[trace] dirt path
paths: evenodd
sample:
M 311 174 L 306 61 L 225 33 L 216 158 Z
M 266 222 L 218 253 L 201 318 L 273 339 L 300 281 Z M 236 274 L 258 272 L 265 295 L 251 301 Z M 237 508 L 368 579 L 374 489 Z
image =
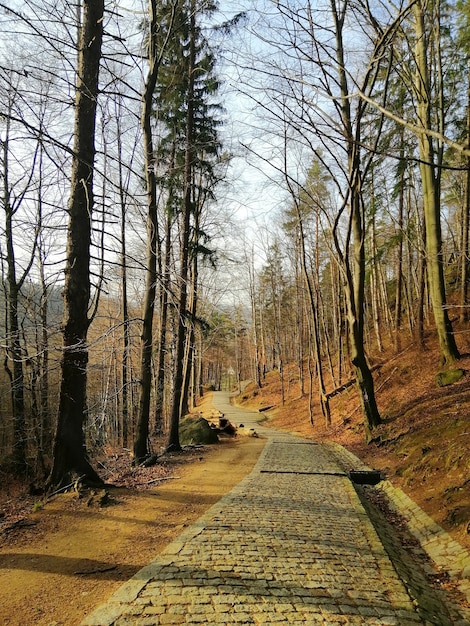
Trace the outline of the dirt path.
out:
M 78 624 L 87 612 L 104 601 L 126 580 L 147 563 L 187 526 L 193 522 L 243 478 L 253 467 L 264 444 L 262 439 L 241 437 L 234 440 L 225 440 L 220 444 L 193 454 L 190 460 L 175 454 L 173 477 L 146 491 L 112 490 L 110 505 L 103 507 L 90 507 L 73 495 L 59 495 L 42 509 L 31 514 L 28 519 L 32 526 L 20 527 L 9 534 L 0 549 L 0 625 L 72 626 Z

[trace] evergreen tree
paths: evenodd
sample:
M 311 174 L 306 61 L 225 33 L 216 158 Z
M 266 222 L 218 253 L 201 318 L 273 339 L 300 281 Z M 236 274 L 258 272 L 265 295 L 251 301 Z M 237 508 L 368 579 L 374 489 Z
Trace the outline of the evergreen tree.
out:
M 217 8 L 215 4 L 205 3 L 200 7 L 195 1 L 180 0 L 156 5 L 149 32 L 153 42 L 153 65 L 157 64 L 152 92 L 151 117 L 153 140 L 152 154 L 147 159 L 147 177 L 153 176 L 153 218 L 149 234 L 153 237 L 148 264 L 155 268 L 146 284 L 152 307 L 157 298 L 160 304 L 160 338 L 158 342 L 156 393 L 155 409 L 157 430 L 161 430 L 165 381 L 168 326 L 170 301 L 177 313 L 176 351 L 174 365 L 171 427 L 169 446 L 179 449 L 179 420 L 189 384 L 189 360 L 194 351 L 188 342 L 192 335 L 192 325 L 197 315 L 197 260 L 200 255 L 211 256 L 213 252 L 206 247 L 200 217 L 204 205 L 213 195 L 213 189 L 218 180 L 218 165 L 221 149 L 218 133 L 221 106 L 214 100 L 220 85 L 215 74 L 215 54 L 203 32 L 202 18 L 210 17 Z M 146 362 L 142 369 L 142 397 L 137 437 L 133 451 L 137 458 L 144 458 L 148 453 L 152 336 L 149 330 L 154 308 L 151 313 L 143 317 L 148 320 L 145 347 Z M 173 239 L 179 242 L 179 267 L 171 274 Z M 163 236 L 159 236 L 160 222 L 164 222 Z M 159 215 L 157 215 L 157 186 L 159 191 Z M 155 295 L 158 283 L 160 296 Z

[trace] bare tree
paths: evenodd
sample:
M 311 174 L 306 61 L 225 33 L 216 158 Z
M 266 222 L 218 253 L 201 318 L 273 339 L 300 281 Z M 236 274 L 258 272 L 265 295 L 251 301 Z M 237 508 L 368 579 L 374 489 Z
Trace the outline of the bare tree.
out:
M 141 388 L 136 438 L 134 442 L 134 455 L 137 460 L 145 458 L 149 452 L 148 441 L 149 433 L 150 403 L 152 384 L 153 322 L 158 280 L 157 263 L 159 268 L 159 276 L 162 274 L 161 242 L 159 233 L 156 149 L 152 124 L 154 98 L 160 65 L 168 42 L 172 36 L 175 17 L 178 9 L 178 0 L 168 3 L 165 15 L 165 27 L 162 33 L 161 24 L 162 17 L 157 0 L 149 0 L 148 51 L 148 71 L 142 99 L 142 118 L 147 200 L 147 249 L 145 297 L 143 307 L 142 349 L 141 364 Z
M 93 192 L 93 182 L 95 151 L 95 134 L 99 70 L 100 66 L 103 32 L 104 0 L 83 0 L 81 21 L 79 33 L 73 157 L 67 238 L 67 259 L 65 272 L 63 350 L 59 413 L 54 446 L 54 462 L 48 481 L 49 486 L 62 485 L 74 472 L 90 483 L 102 483 L 101 479 L 89 462 L 84 439 L 83 425 L 87 410 L 87 368 L 88 358 L 87 335 L 89 324 L 88 310 L 90 298 L 90 264 L 91 222 L 94 203 Z
M 13 461 L 18 472 L 25 472 L 27 468 L 26 454 L 27 450 L 27 432 L 25 408 L 24 369 L 24 353 L 21 340 L 20 319 L 19 306 L 21 289 L 28 275 L 34 261 L 37 244 L 37 232 L 33 238 L 33 243 L 29 258 L 19 277 L 18 273 L 17 260 L 15 256 L 14 229 L 15 216 L 20 209 L 26 192 L 29 188 L 35 169 L 35 163 L 39 148 L 37 147 L 30 172 L 26 178 L 26 183 L 14 198 L 12 191 L 13 187 L 10 181 L 10 134 L 11 120 L 7 116 L 5 134 L 2 142 L 2 163 L 3 193 L 2 202 L 5 216 L 6 271 L 6 306 L 7 310 L 6 339 L 6 358 L 4 364 L 5 369 L 10 379 L 11 388 L 12 412 L 14 430 Z M 11 98 L 15 97 L 15 93 L 10 93 Z
M 417 136 L 418 141 L 426 234 L 426 244 L 428 281 L 437 333 L 443 360 L 447 363 L 451 363 L 460 357 L 446 305 L 446 296 L 442 250 L 442 239 L 440 215 L 441 203 L 441 182 L 443 158 L 443 143 L 438 141 L 436 148 L 434 139 L 426 131 L 432 129 L 432 104 L 433 98 L 429 65 L 429 36 L 427 32 L 425 16 L 429 11 L 425 3 L 420 0 L 413 4 L 413 9 L 415 36 L 415 52 L 416 66 L 414 76 L 414 87 L 417 111 L 417 124 L 423 130 Z M 436 78 L 437 88 L 439 131 L 444 133 L 444 108 L 442 75 Z M 433 15 L 436 22 L 435 27 L 440 28 L 440 17 L 436 6 L 434 6 Z M 441 61 L 438 51 L 437 68 L 438 73 L 442 72 Z

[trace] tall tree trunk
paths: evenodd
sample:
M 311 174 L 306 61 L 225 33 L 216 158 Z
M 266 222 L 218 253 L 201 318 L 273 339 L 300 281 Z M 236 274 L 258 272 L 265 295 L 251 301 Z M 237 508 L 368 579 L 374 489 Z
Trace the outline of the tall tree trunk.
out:
M 49 406 L 49 330 L 48 318 L 49 292 L 46 275 L 46 261 L 47 255 L 43 239 L 43 208 L 44 194 L 43 181 L 44 159 L 44 147 L 40 146 L 39 164 L 40 178 L 37 193 L 38 215 L 38 264 L 40 291 L 39 316 L 40 320 L 40 328 L 38 339 L 39 351 L 38 364 L 39 400 L 38 398 L 40 427 L 39 449 L 39 457 L 41 461 L 45 454 L 49 455 L 52 449 L 52 423 Z
M 155 400 L 155 430 L 158 435 L 164 433 L 164 418 L 163 414 L 164 408 L 165 374 L 165 358 L 167 347 L 168 319 L 168 297 L 170 286 L 171 237 L 171 227 L 172 219 L 170 211 L 168 209 L 167 214 L 165 241 L 165 253 L 163 263 L 163 273 L 161 289 L 160 308 L 160 333 L 158 351 L 158 359 L 156 371 Z
M 347 146 L 348 160 L 348 173 L 349 231 L 344 251 L 342 252 L 336 229 L 333 234 L 336 249 L 340 258 L 345 277 L 345 290 L 351 357 L 352 362 L 355 368 L 357 385 L 365 422 L 366 436 L 368 438 L 372 429 L 382 422 L 376 403 L 373 379 L 365 354 L 364 343 L 364 308 L 365 286 L 365 239 L 364 208 L 362 200 L 362 180 L 359 153 L 361 143 L 360 130 L 360 115 L 356 122 L 356 137 L 353 130 L 343 42 L 343 31 L 345 16 L 345 5 L 339 13 L 335 2 L 331 0 L 330 4 L 335 22 L 336 50 L 338 73 L 338 81 L 341 93 L 341 114 L 343 131 Z M 352 236 L 352 261 L 349 257 L 349 245 Z
M 193 251 L 192 268 L 190 282 L 190 303 L 188 309 L 190 320 L 188 321 L 189 329 L 187 333 L 187 357 L 185 366 L 182 402 L 182 415 L 188 413 L 194 407 L 194 389 L 191 389 L 191 379 L 194 379 L 196 337 L 195 326 L 197 317 L 198 297 L 198 251 L 197 239 L 200 227 L 199 220 L 199 206 L 194 207 L 194 214 L 193 243 L 192 247 Z
M 254 378 L 259 389 L 262 387 L 261 356 L 260 342 L 257 321 L 256 293 L 255 284 L 254 253 L 251 257 L 248 261 L 249 271 L 249 280 L 250 298 L 252 322 L 253 348 L 254 351 L 253 358 Z
M 469 258 L 469 238 L 470 204 L 470 157 L 468 157 L 466 163 L 465 194 L 462 208 L 461 231 L 461 251 L 460 274 L 460 322 L 464 323 L 469 320 L 470 315 L 468 309 Z M 470 148 L 470 80 L 467 90 L 467 120 L 466 124 L 467 142 L 467 148 Z
M 398 234 L 398 246 L 397 257 L 396 278 L 394 328 L 394 336 L 395 350 L 398 354 L 401 346 L 400 341 L 400 334 L 402 322 L 403 294 L 403 241 L 404 207 L 405 191 L 404 187 L 405 181 L 405 168 L 402 164 L 400 167 L 400 179 L 398 195 L 398 222 L 397 226 Z M 401 163 L 403 163 L 404 157 L 403 128 L 401 134 L 400 157 Z
M 296 244 L 295 279 L 295 310 L 296 348 L 296 356 L 298 373 L 299 387 L 299 395 L 301 399 L 305 393 L 304 360 L 304 305 L 303 290 L 301 284 L 301 276 L 299 275 L 298 248 Z
M 122 364 L 121 370 L 122 390 L 122 411 L 120 429 L 120 438 L 122 446 L 127 448 L 129 444 L 129 430 L 131 413 L 129 410 L 129 389 L 128 387 L 130 378 L 129 373 L 131 339 L 130 336 L 130 321 L 128 305 L 127 270 L 126 243 L 125 244 L 126 230 L 126 206 L 124 197 L 121 197 L 121 218 L 122 222 L 121 231 L 121 276 L 122 286 L 121 301 L 123 329 Z
M 299 232 L 300 256 L 302 272 L 308 296 L 308 302 L 310 310 L 310 328 L 311 338 L 310 342 L 311 350 L 311 358 L 315 364 L 318 384 L 318 397 L 322 413 L 328 425 L 331 421 L 330 409 L 325 387 L 321 354 L 318 315 L 318 301 L 315 297 L 314 290 L 307 266 L 304 230 L 302 216 L 298 205 L 296 204 Z M 310 420 L 313 421 L 312 409 L 310 409 Z
M 40 405 L 41 427 L 41 436 L 40 443 L 42 453 L 50 453 L 52 446 L 52 428 L 49 404 L 49 356 L 48 315 L 49 293 L 45 273 L 45 261 L 43 248 L 40 244 L 40 266 L 39 270 L 40 276 L 41 293 L 40 308 L 41 331 L 40 344 L 40 363 L 39 367 L 40 387 Z
M 376 238 L 376 219 L 375 214 L 376 210 L 374 206 L 372 207 L 371 226 L 371 250 L 372 262 L 370 274 L 370 284 L 371 310 L 376 338 L 377 344 L 377 350 L 381 353 L 383 349 L 381 333 L 381 328 L 383 321 L 381 318 L 380 309 L 380 299 L 378 259 L 377 243 Z
M 87 334 L 89 325 L 88 310 L 90 295 L 90 261 L 91 227 L 93 204 L 93 181 L 95 150 L 95 130 L 98 90 L 98 82 L 103 32 L 104 0 L 83 0 L 83 14 L 78 43 L 78 60 L 73 154 L 67 238 L 67 257 L 65 269 L 63 351 L 58 421 L 54 447 L 54 462 L 48 481 L 48 486 L 58 486 L 69 480 L 71 474 L 76 473 L 91 483 L 103 483 L 89 462 L 86 451 L 83 424 L 87 409 L 86 396 L 88 355 Z
M 194 0 L 191 0 L 189 38 L 188 96 L 186 118 L 186 137 L 184 175 L 184 201 L 182 221 L 181 245 L 180 282 L 177 329 L 176 366 L 170 428 L 167 446 L 168 450 L 181 450 L 179 435 L 179 423 L 181 415 L 181 405 L 183 394 L 185 364 L 184 360 L 187 329 L 187 310 L 189 266 L 190 221 L 193 208 L 193 174 L 194 152 L 193 146 L 194 108 L 195 61 L 196 57 L 195 24 L 196 8 Z
M 123 329 L 122 360 L 121 367 L 122 394 L 121 409 L 117 417 L 118 421 L 118 434 L 119 444 L 126 448 L 129 444 L 129 423 L 131 415 L 129 397 L 129 389 L 130 349 L 131 345 L 130 328 L 130 322 L 128 300 L 127 243 L 126 239 L 127 227 L 127 195 L 124 174 L 122 135 L 121 121 L 123 110 L 119 100 L 116 104 L 116 129 L 118 156 L 118 164 L 120 220 L 120 241 L 121 247 L 120 251 L 121 277 L 121 310 Z
M 353 272 L 347 271 L 346 294 L 346 301 L 349 326 L 350 355 L 352 363 L 355 368 L 356 378 L 362 409 L 365 420 L 366 438 L 370 437 L 370 431 L 382 422 L 376 403 L 373 379 L 366 357 L 364 347 L 364 298 L 365 264 L 364 235 L 363 212 L 360 207 L 361 202 L 356 190 L 352 195 L 351 215 L 353 238 Z
M 13 236 L 13 217 L 15 210 L 11 202 L 9 176 L 9 138 L 10 126 L 9 117 L 7 119 L 5 138 L 2 142 L 3 152 L 3 169 L 2 173 L 3 183 L 3 206 L 5 214 L 5 228 L 7 273 L 6 282 L 6 331 L 6 350 L 4 368 L 10 380 L 12 417 L 13 421 L 13 461 L 15 469 L 19 474 L 25 472 L 27 467 L 26 456 L 26 419 L 25 412 L 23 359 L 19 326 L 18 309 L 19 288 L 16 273 L 16 263 Z
M 442 358 L 445 363 L 451 363 L 460 357 L 447 311 L 443 262 L 443 257 L 440 214 L 440 175 L 435 166 L 436 155 L 432 138 L 425 132 L 431 129 L 431 92 L 427 53 L 427 35 L 425 31 L 424 16 L 424 3 L 420 0 L 413 5 L 413 11 L 415 19 L 415 26 L 416 44 L 415 48 L 416 62 L 415 87 L 417 102 L 418 124 L 424 132 L 418 133 L 418 142 L 420 158 L 420 169 L 422 184 L 424 216 L 426 235 L 426 260 L 429 289 L 435 322 Z
M 418 281 L 417 279 L 418 289 L 417 317 L 416 324 L 416 338 L 417 344 L 420 350 L 423 350 L 425 346 L 424 327 L 426 300 L 426 256 L 424 250 L 419 252 L 418 269 Z M 424 247 L 426 247 L 426 234 L 425 230 L 423 234 L 424 242 Z
M 159 25 L 157 14 L 157 0 L 149 0 L 149 22 L 148 61 L 149 67 L 143 95 L 142 114 L 141 120 L 143 132 L 147 203 L 147 240 L 145 296 L 143 306 L 143 323 L 141 339 L 141 351 L 140 398 L 134 445 L 134 456 L 137 462 L 145 458 L 149 453 L 149 434 L 150 406 L 152 383 L 153 324 L 156 294 L 157 276 L 157 258 L 160 259 L 160 250 L 159 231 L 157 207 L 157 189 L 155 155 L 151 120 L 153 98 L 156 86 L 160 62 L 157 46 L 157 36 Z

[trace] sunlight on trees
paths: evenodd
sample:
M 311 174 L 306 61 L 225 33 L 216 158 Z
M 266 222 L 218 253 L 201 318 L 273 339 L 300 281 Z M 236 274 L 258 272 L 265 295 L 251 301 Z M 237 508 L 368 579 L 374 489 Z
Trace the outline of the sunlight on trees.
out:
M 201 2 L 197 0 L 113 4 L 14 0 L 1 3 L 0 81 L 1 293 L 3 369 L 0 374 L 0 447 L 7 470 L 33 476 L 57 486 L 80 475 L 94 482 L 102 480 L 92 461 L 97 451 L 125 448 L 139 463 L 165 448 L 179 451 L 179 422 L 208 388 L 240 390 L 248 379 L 262 387 L 270 370 L 279 373 L 281 404 L 296 396 L 308 404 L 310 422 L 336 423 L 334 399 L 354 386 L 364 419 L 364 431 L 370 439 L 382 419 L 374 381 L 375 365 L 391 345 L 397 354 L 412 340 L 424 349 L 430 333 L 438 338 L 442 361 L 450 365 L 461 354 L 455 333 L 468 331 L 470 173 L 468 74 L 468 2 L 370 3 L 366 0 L 277 1 Z

